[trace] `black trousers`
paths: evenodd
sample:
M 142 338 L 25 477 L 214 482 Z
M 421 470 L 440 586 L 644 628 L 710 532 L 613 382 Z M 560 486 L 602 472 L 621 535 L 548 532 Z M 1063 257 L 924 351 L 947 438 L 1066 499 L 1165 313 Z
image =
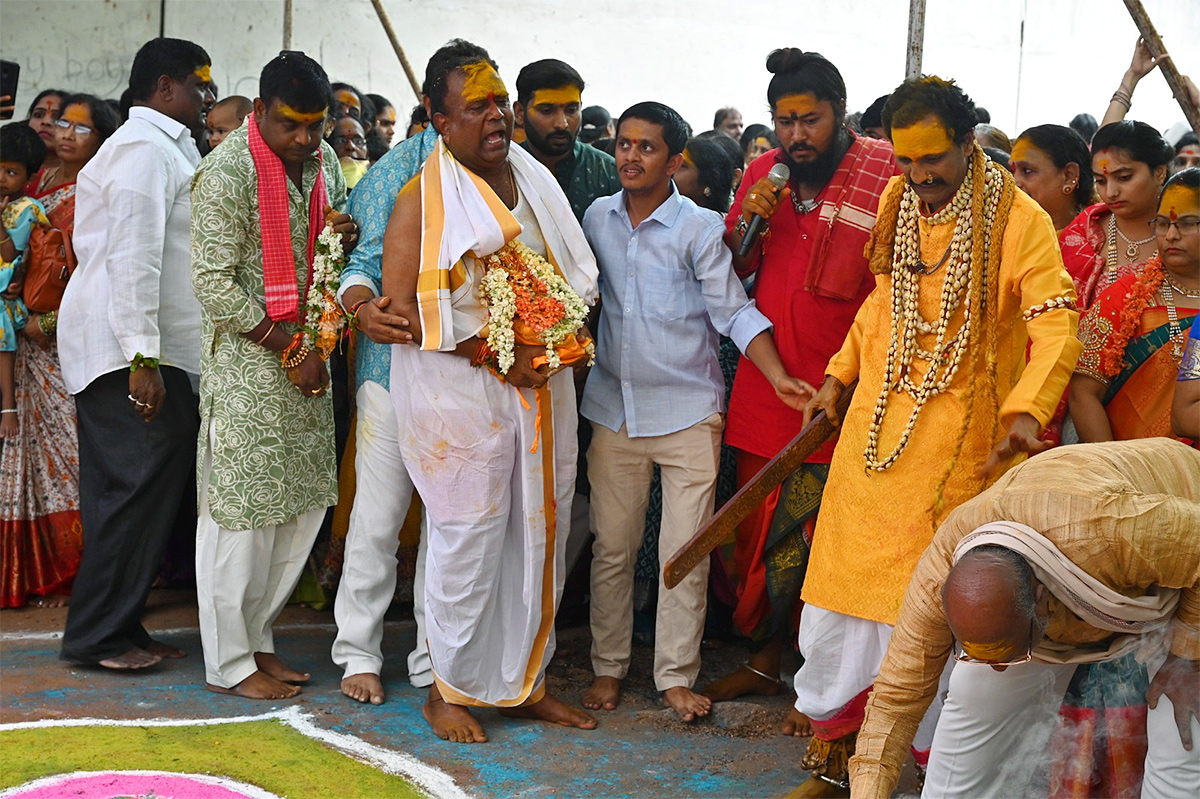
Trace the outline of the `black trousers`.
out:
M 167 395 L 158 416 L 147 424 L 129 400 L 129 371 L 122 369 L 99 377 L 76 396 L 79 438 L 80 500 L 84 547 L 68 613 L 60 657 L 74 662 L 94 663 L 149 644 L 152 639 L 140 623 L 145 603 L 176 522 L 184 492 L 193 484 L 199 423 L 198 402 L 185 371 L 165 366 L 160 368 Z

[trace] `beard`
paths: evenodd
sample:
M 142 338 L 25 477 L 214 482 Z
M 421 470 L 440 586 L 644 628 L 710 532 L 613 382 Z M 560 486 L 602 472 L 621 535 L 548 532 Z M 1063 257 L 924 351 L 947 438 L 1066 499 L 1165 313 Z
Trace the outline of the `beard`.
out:
M 837 169 L 850 144 L 849 134 L 842 128 L 835 136 L 826 151 L 820 152 L 808 146 L 794 145 L 790 150 L 782 152 L 782 162 L 788 164 L 792 182 L 813 186 L 823 186 L 827 184 Z M 792 158 L 792 152 L 817 152 L 816 158 L 810 161 L 798 162 Z
M 566 131 L 552 131 L 548 136 L 543 136 L 531 125 L 526 124 L 525 131 L 528 142 L 537 151 L 547 156 L 554 157 L 566 155 L 572 151 L 575 143 L 575 137 Z

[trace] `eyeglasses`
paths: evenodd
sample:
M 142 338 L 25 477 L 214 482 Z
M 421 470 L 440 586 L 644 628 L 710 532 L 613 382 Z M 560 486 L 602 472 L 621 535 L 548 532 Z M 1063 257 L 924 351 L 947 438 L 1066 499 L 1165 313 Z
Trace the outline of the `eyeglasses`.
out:
M 73 128 L 77 136 L 85 137 L 93 133 L 95 129 L 89 126 L 60 118 L 55 123 L 58 128 L 65 131 Z
M 1029 647 L 1026 655 L 1018 659 L 1003 661 L 993 661 L 975 658 L 965 653 L 958 641 L 953 638 L 952 651 L 952 657 L 957 662 L 966 664 L 985 665 L 997 667 L 1005 667 L 1023 664 L 1031 661 L 1033 657 L 1034 635 L 1036 618 L 1030 620 L 1029 641 Z
M 1200 226 L 1200 217 L 1190 217 L 1173 220 L 1163 217 L 1155 217 L 1150 220 L 1149 224 L 1152 230 L 1156 233 L 1166 233 L 1171 226 L 1175 226 L 1179 233 L 1183 235 L 1195 233 Z
M 356 136 L 350 137 L 339 135 L 335 135 L 333 138 L 334 143 L 349 142 L 357 146 L 365 146 L 366 144 L 365 138 L 361 136 Z

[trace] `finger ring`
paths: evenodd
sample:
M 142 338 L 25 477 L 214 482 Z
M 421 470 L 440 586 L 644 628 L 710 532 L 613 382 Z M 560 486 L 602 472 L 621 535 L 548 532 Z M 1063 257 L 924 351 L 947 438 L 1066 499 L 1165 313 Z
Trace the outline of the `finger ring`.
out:
M 151 404 L 147 403 L 143 406 L 148 410 L 152 409 L 155 407 Z
M 752 192 L 749 197 L 749 199 L 753 200 L 757 198 L 757 194 Z
M 139 405 L 141 404 L 131 393 L 127 395 L 129 401 Z
M 320 394 L 320 389 L 315 389 L 310 392 L 311 396 L 316 396 Z

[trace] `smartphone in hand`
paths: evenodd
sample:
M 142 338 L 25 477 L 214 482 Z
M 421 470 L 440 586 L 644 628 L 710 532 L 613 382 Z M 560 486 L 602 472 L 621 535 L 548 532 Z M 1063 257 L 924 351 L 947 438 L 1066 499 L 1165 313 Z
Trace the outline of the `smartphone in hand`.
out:
M 18 63 L 0 59 L 0 120 L 12 119 L 15 112 L 15 105 L 20 67 Z

